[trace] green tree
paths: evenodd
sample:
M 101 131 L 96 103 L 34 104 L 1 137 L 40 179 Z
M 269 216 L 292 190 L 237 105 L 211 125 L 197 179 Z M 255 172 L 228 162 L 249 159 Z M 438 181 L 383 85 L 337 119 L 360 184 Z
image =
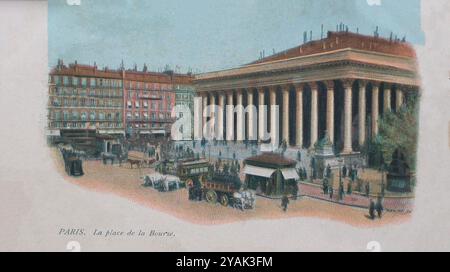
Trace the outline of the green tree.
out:
M 418 136 L 418 97 L 413 96 L 409 98 L 407 103 L 397 112 L 390 112 L 384 113 L 382 118 L 379 121 L 379 133 L 375 139 L 372 139 L 369 152 L 373 154 L 379 153 L 377 154 L 381 156 L 381 161 L 388 165 L 391 163 L 393 153 L 398 150 L 405 155 L 407 164 L 408 164 L 411 170 L 415 170 L 416 163 Z

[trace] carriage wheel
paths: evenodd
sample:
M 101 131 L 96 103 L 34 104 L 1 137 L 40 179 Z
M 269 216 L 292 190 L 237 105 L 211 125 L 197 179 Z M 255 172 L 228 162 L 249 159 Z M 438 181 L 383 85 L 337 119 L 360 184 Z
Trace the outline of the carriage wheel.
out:
M 222 194 L 220 198 L 220 203 L 221 205 L 226 207 L 226 205 L 227 207 L 229 203 L 229 199 L 227 195 L 226 194 Z
M 210 190 L 206 193 L 205 197 L 208 203 L 215 204 L 217 202 L 218 198 L 217 193 L 215 191 L 211 190 Z

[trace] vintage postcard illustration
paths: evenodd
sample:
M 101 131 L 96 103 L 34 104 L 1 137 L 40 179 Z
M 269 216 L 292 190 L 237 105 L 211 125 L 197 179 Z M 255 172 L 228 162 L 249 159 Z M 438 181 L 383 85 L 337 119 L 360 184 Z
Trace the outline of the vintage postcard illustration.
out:
M 267 23 L 250 21 L 247 15 L 264 16 L 272 3 L 243 1 L 254 9 L 209 6 L 205 0 L 193 5 L 204 5 L 213 15 L 221 9 L 238 14 L 225 23 L 227 30 L 205 25 L 203 32 L 193 33 L 200 25 L 183 10 L 172 1 L 166 3 L 122 1 L 109 3 L 86 1 L 49 1 L 49 31 L 48 146 L 53 150 L 56 167 L 67 176 L 66 181 L 98 191 L 107 191 L 195 223 L 214 224 L 250 219 L 311 216 L 328 217 L 353 225 L 369 226 L 404 221 L 414 209 L 416 178 L 417 139 L 421 84 L 414 44 L 423 42 L 419 17 L 412 16 L 420 1 L 408 1 L 409 14 L 403 18 L 398 14 L 396 23 L 386 24 L 391 18 L 386 10 L 406 7 L 390 0 L 378 5 L 369 1 L 290 1 L 291 11 L 300 13 L 295 31 Z M 344 22 L 338 14 L 346 14 L 348 6 L 363 14 L 372 8 L 384 16 L 367 21 L 357 16 Z M 320 7 L 326 5 L 334 11 L 334 18 L 317 17 Z M 179 43 L 170 43 L 169 37 L 178 37 Z M 208 47 L 195 39 L 210 40 Z M 259 51 L 251 52 L 251 47 L 261 46 Z M 237 44 L 220 44 L 227 39 Z M 284 39 L 277 42 L 270 35 Z M 268 50 L 268 44 L 278 47 Z M 161 13 L 152 14 L 156 7 Z M 278 33 L 267 33 L 268 29 Z
M 450 72 L 449 37 L 450 5 L 444 1 L 398 0 L 222 0 L 165 0 L 50 0 L 46 1 L 0 1 L 0 53 L 3 57 L 0 108 L 4 117 L 1 138 L 0 198 L 5 199 L 0 211 L 2 216 L 0 250 L 113 251 L 358 251 L 448 249 L 449 207 L 448 203 L 450 150 L 448 141 Z M 191 262 L 182 255 L 180 267 Z

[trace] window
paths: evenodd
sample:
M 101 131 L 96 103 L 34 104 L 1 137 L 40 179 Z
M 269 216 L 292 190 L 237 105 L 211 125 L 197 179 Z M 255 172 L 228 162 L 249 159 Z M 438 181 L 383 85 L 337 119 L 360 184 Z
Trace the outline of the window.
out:
M 63 79 L 63 84 L 66 86 L 70 85 L 69 84 L 69 77 L 68 76 L 64 76 Z
M 55 118 L 58 122 L 61 118 L 61 112 L 57 111 L 55 113 Z
M 90 81 L 90 86 L 92 87 L 96 87 L 96 79 L 95 78 L 91 78 Z
M 60 77 L 58 76 L 53 76 L 53 80 L 56 85 L 60 85 L 61 81 L 60 83 Z
M 79 118 L 79 113 L 77 111 L 73 111 L 72 114 L 72 120 L 78 120 Z
M 87 113 L 86 112 L 82 112 L 81 116 L 81 120 L 84 121 L 88 120 L 87 119 Z
M 139 101 L 135 101 L 135 107 L 138 108 L 140 107 L 140 105 Z
M 149 102 L 145 101 L 143 103 L 144 108 L 148 108 L 148 103 Z
M 82 86 L 85 87 L 87 86 L 87 79 L 86 78 L 82 78 L 81 81 Z
M 121 120 L 121 114 L 118 112 L 116 112 L 115 116 L 116 120 Z
M 91 121 L 94 121 L 96 118 L 96 113 L 95 112 L 91 112 L 90 115 L 90 117 L 89 117 Z
M 72 83 L 74 86 L 78 86 L 79 82 L 77 77 L 73 77 L 72 79 Z
M 127 106 L 130 110 L 132 107 L 132 102 L 131 101 L 127 101 Z
M 132 118 L 132 113 L 131 112 L 127 112 L 127 120 L 131 120 Z

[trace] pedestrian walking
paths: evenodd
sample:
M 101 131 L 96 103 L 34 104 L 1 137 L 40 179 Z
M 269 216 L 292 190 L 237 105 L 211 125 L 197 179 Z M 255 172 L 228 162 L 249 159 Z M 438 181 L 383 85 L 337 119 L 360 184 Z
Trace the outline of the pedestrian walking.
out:
M 333 198 L 334 190 L 332 186 L 332 185 L 328 188 L 329 192 L 329 194 L 331 201 Z
M 370 184 L 368 181 L 365 186 L 365 191 L 366 197 L 369 197 L 370 195 Z
M 282 201 L 281 205 L 284 212 L 286 212 L 288 207 L 289 201 L 289 197 L 288 199 L 287 195 L 285 195 L 282 197 Z
M 369 208 L 369 218 L 372 220 L 376 219 L 375 218 L 375 204 L 373 200 L 371 198 Z
M 324 195 L 328 194 L 328 181 L 329 180 L 325 179 L 324 178 L 322 186 L 323 190 L 323 193 Z
M 352 194 L 352 190 L 353 190 L 352 186 L 352 182 L 349 182 L 347 185 L 347 194 L 350 195 Z
M 381 219 L 384 209 L 382 201 L 382 198 L 380 197 L 377 198 L 377 203 L 375 204 L 375 208 L 377 212 L 378 218 L 380 218 Z
M 344 197 L 345 192 L 344 191 L 344 185 L 342 181 L 339 186 L 339 200 L 342 201 Z
M 342 169 L 342 175 L 345 179 L 347 175 L 347 167 L 344 165 Z
M 326 176 L 327 178 L 331 178 L 331 166 L 328 164 L 326 168 Z

